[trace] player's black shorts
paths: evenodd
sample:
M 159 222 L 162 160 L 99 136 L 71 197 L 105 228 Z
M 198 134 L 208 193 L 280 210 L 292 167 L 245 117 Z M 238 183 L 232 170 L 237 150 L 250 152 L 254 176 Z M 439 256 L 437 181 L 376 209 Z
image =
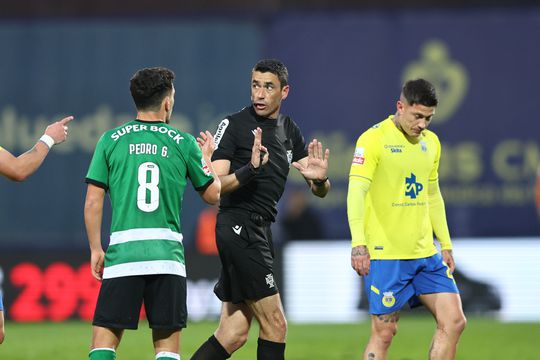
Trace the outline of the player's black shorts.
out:
M 270 222 L 263 219 L 260 215 L 239 210 L 228 209 L 219 213 L 216 226 L 216 240 L 222 265 L 220 278 L 214 289 L 215 293 L 220 300 L 226 302 L 240 303 L 247 299 L 256 300 L 278 293 L 278 288 L 274 280 L 273 267 L 274 254 Z
M 137 329 L 141 306 L 144 300 L 145 309 L 150 328 L 155 329 L 173 330 L 185 328 L 187 318 L 186 295 L 186 278 L 178 275 L 158 274 L 156 275 L 145 275 L 121 277 L 103 280 L 98 298 L 93 321 L 93 325 L 110 328 L 125 329 Z

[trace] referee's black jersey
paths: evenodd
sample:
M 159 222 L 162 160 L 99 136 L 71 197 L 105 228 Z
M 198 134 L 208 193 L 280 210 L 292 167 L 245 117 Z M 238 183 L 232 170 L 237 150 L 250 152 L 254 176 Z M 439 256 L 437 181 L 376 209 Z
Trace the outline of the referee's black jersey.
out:
M 257 115 L 253 107 L 249 106 L 237 113 L 227 117 L 219 124 L 215 137 L 216 148 L 211 161 L 225 159 L 231 161 L 230 174 L 251 161 L 251 156 L 254 138 L 254 130 L 259 126 L 262 130 L 262 145 L 266 147 L 269 153 L 269 161 L 262 168 L 259 174 L 245 185 L 228 194 L 222 195 L 220 206 L 222 211 L 231 208 L 238 208 L 257 213 L 273 222 L 277 213 L 277 204 L 284 190 L 291 163 L 307 156 L 306 144 L 300 130 L 294 121 L 287 116 L 280 115 L 278 119 L 270 119 Z

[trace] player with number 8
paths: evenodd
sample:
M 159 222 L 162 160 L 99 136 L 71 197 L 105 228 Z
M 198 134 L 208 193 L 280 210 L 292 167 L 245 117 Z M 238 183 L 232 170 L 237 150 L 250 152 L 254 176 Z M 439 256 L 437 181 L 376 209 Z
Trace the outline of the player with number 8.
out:
M 93 336 L 89 360 L 116 360 L 116 350 L 125 329 L 136 329 L 143 300 L 152 335 L 157 360 L 179 360 L 180 332 L 186 325 L 186 276 L 180 217 L 183 194 L 189 179 L 204 201 L 210 204 L 219 203 L 221 182 L 212 170 L 211 157 L 214 151 L 213 136 L 208 132 L 202 133 L 198 139 L 169 125 L 174 103 L 174 72 L 164 68 L 148 68 L 137 71 L 131 80 L 130 90 L 138 112 L 136 119 L 104 133 L 97 144 L 86 178 L 88 185 L 85 207 L 85 222 L 90 245 L 92 275 L 102 282 L 93 321 Z M 110 242 L 106 253 L 102 250 L 101 231 L 104 197 L 108 190 L 112 206 L 112 216 Z

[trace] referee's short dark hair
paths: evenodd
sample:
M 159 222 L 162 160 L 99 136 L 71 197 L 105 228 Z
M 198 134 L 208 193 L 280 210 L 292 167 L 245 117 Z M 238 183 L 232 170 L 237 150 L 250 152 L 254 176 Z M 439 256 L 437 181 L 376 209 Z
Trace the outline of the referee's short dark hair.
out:
M 269 72 L 277 76 L 280 82 L 282 88 L 288 84 L 288 71 L 285 65 L 281 61 L 274 59 L 264 59 L 259 61 L 258 61 L 256 65 L 254 66 L 253 71 L 264 73 Z
M 429 107 L 434 107 L 438 105 L 438 100 L 435 88 L 429 81 L 419 78 L 421 79 L 410 80 L 405 83 L 402 89 L 402 94 L 410 106 L 411 105 L 420 104 Z
M 161 67 L 155 67 L 151 68 L 146 68 L 138 70 L 132 77 L 130 81 L 130 91 L 136 106 L 137 110 L 152 110 L 157 111 L 165 97 L 170 94 L 173 88 L 173 82 L 175 75 L 173 71 L 169 69 Z

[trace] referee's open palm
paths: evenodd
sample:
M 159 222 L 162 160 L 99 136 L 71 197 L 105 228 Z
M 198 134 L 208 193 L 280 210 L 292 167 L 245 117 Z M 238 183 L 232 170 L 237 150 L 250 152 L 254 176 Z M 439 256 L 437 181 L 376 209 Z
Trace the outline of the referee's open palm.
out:
M 324 181 L 327 177 L 328 163 L 330 149 L 326 149 L 323 157 L 323 144 L 316 139 L 313 139 L 308 146 L 308 157 L 301 160 L 292 164 L 295 168 L 299 170 L 306 180 Z
M 258 127 L 253 131 L 254 135 L 254 144 L 253 142 L 251 161 L 253 168 L 257 169 L 261 166 L 266 164 L 269 159 L 269 155 L 266 147 L 262 145 L 262 129 Z

